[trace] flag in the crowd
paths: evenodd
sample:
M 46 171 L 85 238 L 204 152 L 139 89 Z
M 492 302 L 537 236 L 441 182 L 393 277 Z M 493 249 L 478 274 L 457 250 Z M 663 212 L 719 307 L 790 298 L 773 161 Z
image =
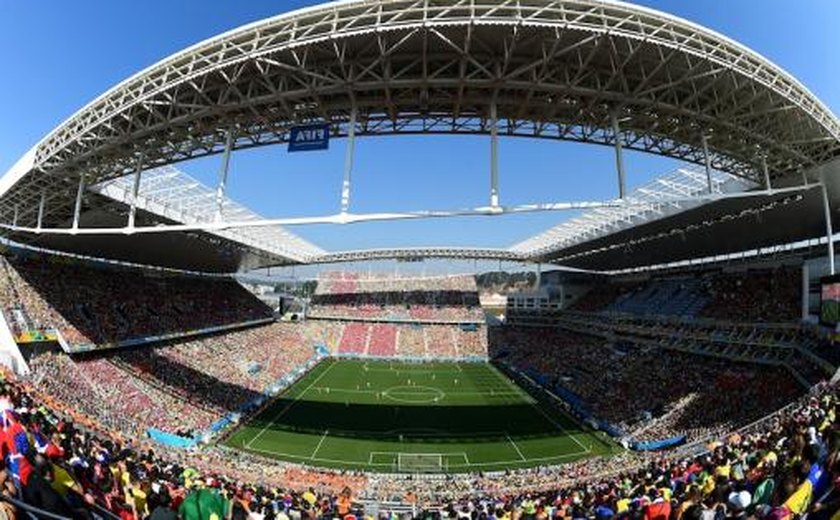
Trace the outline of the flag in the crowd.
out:
M 3 456 L 15 482 L 20 485 L 26 485 L 33 468 L 31 463 L 27 458 L 31 448 L 26 431 L 20 422 L 19 418 L 8 398 L 0 398 L 0 428 L 2 428 L 2 450 Z

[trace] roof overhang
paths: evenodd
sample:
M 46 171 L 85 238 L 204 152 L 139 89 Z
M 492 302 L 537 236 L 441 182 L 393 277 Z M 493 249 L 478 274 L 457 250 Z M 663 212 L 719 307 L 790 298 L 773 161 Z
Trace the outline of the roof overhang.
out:
M 840 121 L 794 77 L 756 53 L 719 34 L 668 14 L 624 3 L 604 0 L 349 0 L 310 7 L 241 27 L 190 47 L 130 77 L 87 105 L 40 141 L 0 181 L 0 223 L 24 226 L 69 227 L 80 186 L 100 185 L 136 172 L 222 152 L 228 141 L 234 150 L 287 142 L 292 127 L 306 121 L 328 122 L 334 138 L 348 135 L 352 111 L 357 113 L 354 134 L 489 134 L 494 127 L 503 136 L 523 136 L 621 146 L 712 167 L 712 169 L 762 184 L 765 171 L 774 185 L 788 184 L 840 155 Z M 690 219 L 759 204 L 759 199 L 719 201 L 573 245 L 549 246 L 550 253 L 512 249 L 506 253 L 464 248 L 479 256 L 504 255 L 601 267 L 648 261 L 640 256 L 631 261 L 603 259 L 602 244 L 623 237 L 631 241 L 649 231 L 688 223 Z M 231 237 L 221 230 L 196 231 L 198 235 L 235 242 L 283 263 L 314 262 L 353 255 L 385 257 L 385 252 L 325 254 L 282 229 L 267 243 L 257 246 L 255 236 Z M 123 238 L 51 237 L 13 230 L 5 233 L 25 243 L 56 243 L 65 248 L 95 248 L 135 240 L 152 248 L 154 239 L 130 235 Z M 98 195 L 87 190 L 79 224 L 97 226 L 103 218 L 89 202 Z M 754 232 L 746 238 L 755 242 L 793 236 L 794 230 L 784 226 L 776 230 Z M 160 209 L 150 221 L 185 222 Z M 667 256 L 691 252 L 674 244 L 674 249 L 654 247 Z M 747 232 L 747 227 L 728 227 L 729 232 Z M 430 248 L 428 257 L 446 248 Z

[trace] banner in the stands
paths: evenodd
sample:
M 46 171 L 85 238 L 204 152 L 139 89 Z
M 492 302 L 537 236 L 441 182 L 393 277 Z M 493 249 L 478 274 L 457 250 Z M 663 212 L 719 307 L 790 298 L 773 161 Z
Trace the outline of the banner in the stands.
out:
M 54 331 L 26 330 L 18 333 L 15 337 L 16 342 L 20 344 L 27 343 L 49 342 L 53 342 L 57 340 L 57 337 Z

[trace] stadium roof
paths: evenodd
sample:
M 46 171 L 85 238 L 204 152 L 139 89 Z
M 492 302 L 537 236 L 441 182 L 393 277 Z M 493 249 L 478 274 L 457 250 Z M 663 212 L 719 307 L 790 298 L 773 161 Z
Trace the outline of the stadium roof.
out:
M 814 191 L 770 193 L 748 198 L 723 198 L 725 186 L 790 186 L 817 180 L 817 170 L 840 155 L 840 121 L 811 93 L 793 77 L 758 54 L 717 33 L 671 15 L 625 3 L 600 0 L 348 0 L 306 8 L 238 28 L 188 48 L 132 76 L 101 95 L 52 131 L 0 179 L 0 223 L 8 236 L 19 241 L 95 253 L 120 254 L 106 245 L 135 242 L 154 248 L 155 234 L 166 236 L 168 246 L 177 250 L 179 233 L 241 246 L 260 257 L 236 268 L 396 255 L 476 257 L 568 262 L 586 268 L 608 265 L 635 265 L 673 254 L 694 254 L 685 248 L 647 250 L 645 255 L 621 254 L 609 261 L 594 260 L 616 249 L 602 245 L 622 237 L 633 245 L 655 220 L 665 231 L 697 224 L 686 219 L 767 206 L 790 197 L 813 198 Z M 588 142 L 657 154 L 704 166 L 703 170 L 689 167 L 623 200 L 586 204 L 534 204 L 529 209 L 492 206 L 458 214 L 489 214 L 574 207 L 592 207 L 592 212 L 506 250 L 459 248 L 326 253 L 273 223 L 247 229 L 258 217 L 205 187 L 194 186 L 172 170 L 155 170 L 187 159 L 288 141 L 291 127 L 308 122 L 328 122 L 332 136 L 392 134 L 492 134 Z M 737 229 L 749 243 L 812 237 L 817 227 L 804 225 L 781 235 L 778 229 L 750 226 Z M 119 232 L 133 199 L 141 216 L 132 227 Z M 700 194 L 703 177 L 713 194 L 691 202 L 691 193 Z M 136 199 L 130 196 L 135 172 L 144 171 Z M 760 211 L 765 216 L 793 206 L 778 204 Z M 721 233 L 715 233 L 701 249 L 715 249 Z M 190 194 L 187 201 L 174 206 L 179 191 Z M 333 222 L 353 221 L 346 215 L 321 219 Z M 419 215 L 395 214 L 375 218 L 415 218 Z M 189 251 L 168 250 L 170 255 L 188 258 Z M 665 203 L 657 193 L 680 195 Z M 172 263 L 161 253 L 155 263 Z
M 711 191 L 705 171 L 698 167 L 684 167 L 656 178 L 631 192 L 627 198 L 628 205 L 593 209 L 513 246 L 511 250 L 529 257 L 542 256 L 598 238 L 653 220 L 662 218 L 704 204 L 704 199 L 690 200 L 710 192 L 714 194 L 739 193 L 754 187 L 750 181 L 715 171 L 711 172 Z
M 216 221 L 218 207 L 216 192 L 183 172 L 171 166 L 164 166 L 144 173 L 141 178 L 136 205 L 139 209 L 162 216 L 183 224 L 196 224 Z M 213 230 L 208 232 L 235 242 L 261 249 L 276 256 L 278 260 L 289 259 L 295 262 L 307 263 L 324 254 L 323 250 L 278 226 L 263 226 Z M 92 191 L 128 205 L 131 201 L 133 178 L 129 176 L 110 180 L 90 187 Z M 240 222 L 257 221 L 263 218 L 251 210 L 227 197 L 222 197 L 222 214 L 227 219 Z

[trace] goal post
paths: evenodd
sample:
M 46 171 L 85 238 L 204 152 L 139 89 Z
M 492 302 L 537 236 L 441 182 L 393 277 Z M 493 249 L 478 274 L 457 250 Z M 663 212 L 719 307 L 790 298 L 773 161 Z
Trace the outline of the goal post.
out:
M 397 467 L 400 472 L 423 473 L 436 473 L 445 471 L 444 462 L 444 455 L 439 453 L 404 453 L 400 452 L 397 458 Z
M 386 468 L 397 473 L 448 473 L 450 469 L 459 470 L 465 470 L 469 468 L 470 464 L 466 453 L 462 452 L 440 453 L 428 453 L 377 451 L 369 453 L 369 465 Z

